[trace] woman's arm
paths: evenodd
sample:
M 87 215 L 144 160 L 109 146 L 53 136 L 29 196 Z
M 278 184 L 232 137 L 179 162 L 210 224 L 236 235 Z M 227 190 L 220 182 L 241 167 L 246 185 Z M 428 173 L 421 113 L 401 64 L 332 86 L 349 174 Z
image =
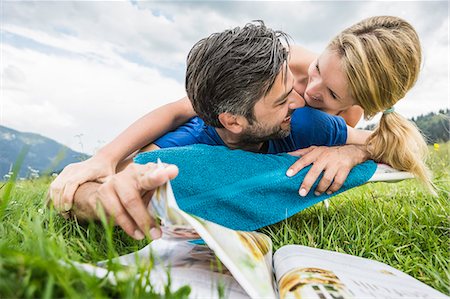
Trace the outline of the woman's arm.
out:
M 49 196 L 58 211 L 69 211 L 72 207 L 74 194 L 78 187 L 82 184 L 89 181 L 95 181 L 102 182 L 108 177 L 116 173 L 118 164 L 133 153 L 169 131 L 174 129 L 184 123 L 196 114 L 195 113 L 188 98 L 184 97 L 178 101 L 165 105 L 150 112 L 135 122 L 112 141 L 101 149 L 92 157 L 85 161 L 68 165 L 50 185 Z
M 366 144 L 367 141 L 369 137 L 373 132 L 368 130 L 356 129 L 348 125 L 347 126 L 347 139 L 346 144 L 362 145 Z
M 196 115 L 188 98 L 185 97 L 175 102 L 167 104 L 150 112 L 136 121 L 111 142 L 98 151 L 97 156 L 109 161 L 114 165 L 136 151 L 147 145 L 166 133 L 178 127 L 183 124 L 191 118 Z

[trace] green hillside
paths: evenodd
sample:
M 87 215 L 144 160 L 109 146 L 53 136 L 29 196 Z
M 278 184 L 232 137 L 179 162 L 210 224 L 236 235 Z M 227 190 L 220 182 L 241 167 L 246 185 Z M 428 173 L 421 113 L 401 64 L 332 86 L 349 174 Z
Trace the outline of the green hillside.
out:
M 19 177 L 31 177 L 33 173 L 40 174 L 44 172 L 50 173 L 59 171 L 68 164 L 86 159 L 87 155 L 74 151 L 67 147 L 53 140 L 38 134 L 21 132 L 2 126 L 0 126 L 0 180 L 4 179 L 7 175 L 22 149 L 28 148 L 27 154 L 23 162 Z

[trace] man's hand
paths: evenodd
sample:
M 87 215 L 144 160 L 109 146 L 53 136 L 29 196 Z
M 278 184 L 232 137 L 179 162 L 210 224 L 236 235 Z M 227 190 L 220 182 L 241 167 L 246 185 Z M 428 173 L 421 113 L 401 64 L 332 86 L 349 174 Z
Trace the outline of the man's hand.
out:
M 102 184 L 92 196 L 83 198 L 83 202 L 75 201 L 74 211 L 77 216 L 79 214 L 91 216 L 93 210 L 95 218 L 99 218 L 98 204 L 100 204 L 108 218 L 112 218 L 115 223 L 124 229 L 127 234 L 136 239 L 143 239 L 145 235 L 150 235 L 154 239 L 161 237 L 161 230 L 156 226 L 152 215 L 147 212 L 147 205 L 155 189 L 159 186 L 174 178 L 178 175 L 178 168 L 174 165 L 167 165 L 160 169 L 155 163 L 150 163 L 143 165 L 131 163 L 122 171 L 114 175 L 106 182 Z
M 83 162 L 69 164 L 63 170 L 50 185 L 49 192 L 49 197 L 57 211 L 64 212 L 70 211 L 72 208 L 74 195 L 79 186 L 85 182 L 92 181 L 102 182 L 115 173 L 115 166 L 103 159 L 97 158 L 95 156 Z
M 325 192 L 330 195 L 341 188 L 352 168 L 358 164 L 368 160 L 369 156 L 363 145 L 343 145 L 345 146 L 330 147 L 322 146 L 318 147 L 314 146 L 289 153 L 294 156 L 300 156 L 302 157 L 288 169 L 286 175 L 293 176 L 305 167 L 313 163 L 313 165 L 305 177 L 300 187 L 299 192 L 300 196 L 306 196 L 315 182 L 323 171 L 323 176 L 318 185 L 315 191 L 315 195 L 318 196 Z

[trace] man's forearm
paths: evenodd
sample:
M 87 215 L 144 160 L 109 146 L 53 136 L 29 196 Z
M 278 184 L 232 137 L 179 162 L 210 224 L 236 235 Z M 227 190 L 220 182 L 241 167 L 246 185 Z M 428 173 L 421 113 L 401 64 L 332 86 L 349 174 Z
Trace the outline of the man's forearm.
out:
M 362 163 L 370 159 L 372 159 L 370 154 L 368 150 L 366 145 L 355 145 L 351 144 L 353 145 L 344 145 L 351 148 L 355 150 L 352 152 L 355 163 L 355 165 L 358 164 Z
M 91 182 L 87 182 L 79 186 L 76 192 L 74 198 L 74 203 L 73 208 L 71 212 L 75 216 L 80 220 L 97 220 L 98 216 L 96 208 L 96 195 L 98 188 L 102 185 L 99 183 Z

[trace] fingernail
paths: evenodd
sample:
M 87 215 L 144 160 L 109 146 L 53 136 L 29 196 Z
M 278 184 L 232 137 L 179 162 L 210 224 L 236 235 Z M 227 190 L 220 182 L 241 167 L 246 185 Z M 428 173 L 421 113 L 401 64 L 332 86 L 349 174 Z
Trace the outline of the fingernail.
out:
M 294 169 L 289 169 L 286 173 L 287 176 L 290 177 L 292 176 L 294 171 L 292 170 Z
M 314 192 L 315 196 L 320 196 L 321 193 L 317 191 Z
M 304 197 L 308 194 L 307 193 L 306 189 L 302 188 L 299 193 L 300 196 Z
M 66 212 L 71 210 L 72 206 L 71 204 L 67 203 L 65 203 L 64 206 L 64 211 L 66 211 Z
M 156 228 L 152 228 L 151 230 L 150 228 L 150 236 L 151 236 L 153 240 L 159 239 L 161 236 L 161 232 L 160 230 Z
M 135 229 L 134 234 L 135 239 L 140 240 L 144 239 L 145 236 L 144 235 L 140 230 L 136 230 Z
M 329 195 L 331 195 L 333 193 L 330 191 L 325 192 Z

